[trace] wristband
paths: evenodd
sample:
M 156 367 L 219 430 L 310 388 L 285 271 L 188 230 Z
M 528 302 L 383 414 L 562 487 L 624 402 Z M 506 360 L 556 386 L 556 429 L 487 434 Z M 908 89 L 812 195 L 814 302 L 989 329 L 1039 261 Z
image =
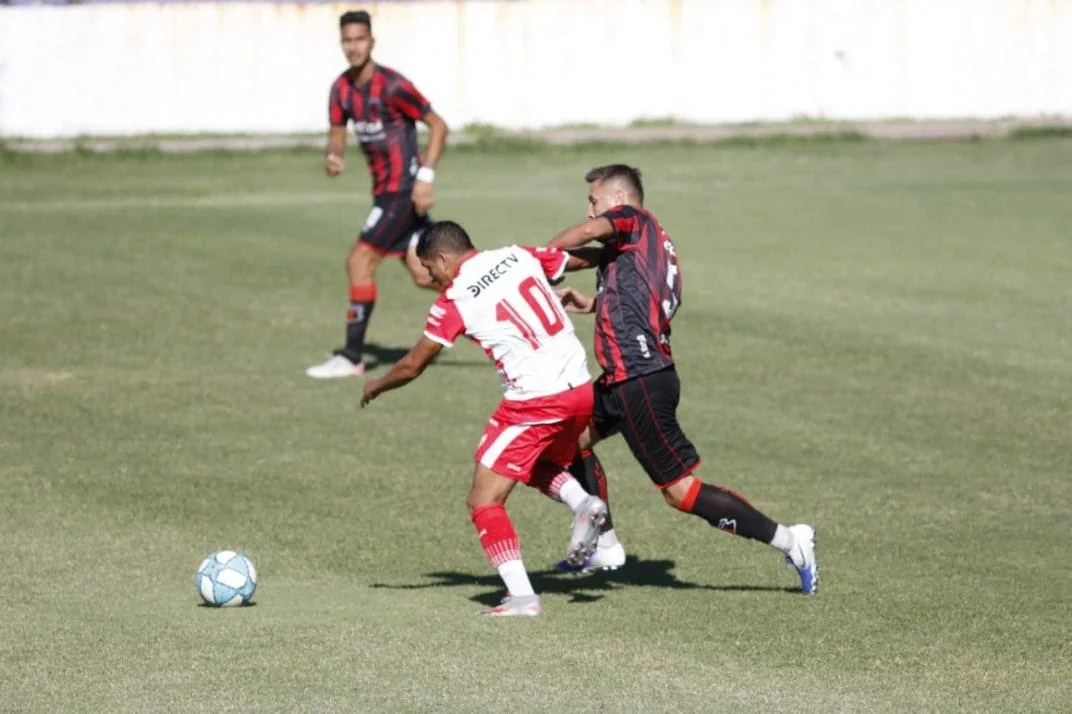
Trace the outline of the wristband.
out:
M 435 172 L 431 167 L 423 166 L 418 169 L 416 176 L 417 181 L 425 182 L 430 184 L 434 182 Z

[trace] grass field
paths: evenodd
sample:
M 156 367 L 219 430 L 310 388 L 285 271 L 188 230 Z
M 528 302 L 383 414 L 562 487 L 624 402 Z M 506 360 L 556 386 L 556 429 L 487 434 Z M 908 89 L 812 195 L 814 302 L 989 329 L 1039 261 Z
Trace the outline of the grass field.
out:
M 578 580 L 550 573 L 568 540 L 568 513 L 534 493 L 516 492 L 510 508 L 547 614 L 540 620 L 488 620 L 475 614 L 501 592 L 463 508 L 475 442 L 499 394 L 496 375 L 477 348 L 462 344 L 413 384 L 359 411 L 360 382 L 313 383 L 302 372 L 342 338 L 345 304 L 343 257 L 369 206 L 356 157 L 343 180 L 324 179 L 316 151 L 255 155 L 0 157 L 0 710 L 7 711 L 1072 711 L 1072 566 L 1072 140 L 1036 140 L 950 144 L 790 142 L 783 145 L 600 147 L 489 154 L 456 150 L 441 164 L 437 215 L 463 221 L 481 244 L 540 243 L 584 214 L 584 170 L 614 158 L 643 167 L 651 206 L 674 237 L 683 261 L 686 294 L 673 337 L 684 388 L 681 420 L 705 458 L 704 478 L 739 489 L 781 521 L 811 521 L 820 532 L 824 590 L 813 599 L 790 592 L 797 579 L 772 549 L 726 536 L 664 506 L 620 441 L 602 446 L 619 533 L 632 557 L 620 572 Z M 417 339 L 429 301 L 394 264 L 384 266 L 371 334 L 375 355 L 388 361 Z M 206 553 L 224 546 L 246 551 L 261 570 L 255 607 L 221 611 L 197 606 L 193 572 Z

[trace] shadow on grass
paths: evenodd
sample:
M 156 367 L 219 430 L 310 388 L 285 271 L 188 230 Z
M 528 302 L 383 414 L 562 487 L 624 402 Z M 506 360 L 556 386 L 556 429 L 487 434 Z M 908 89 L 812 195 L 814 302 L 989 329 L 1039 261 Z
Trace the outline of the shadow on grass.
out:
M 645 560 L 629 555 L 625 565 L 614 571 L 597 571 L 587 575 L 575 575 L 554 570 L 529 571 L 530 580 L 537 593 L 568 594 L 572 603 L 585 603 L 598 601 L 609 591 L 618 590 L 621 586 L 656 587 L 677 590 L 706 590 L 720 592 L 767 592 L 790 593 L 799 592 L 799 588 L 741 584 L 723 585 L 705 585 L 680 580 L 672 572 L 676 562 L 669 560 Z M 470 598 L 474 602 L 490 606 L 497 604 L 503 596 L 503 585 L 496 574 L 477 575 L 451 571 L 427 573 L 425 577 L 435 579 L 433 583 L 395 584 L 376 583 L 370 587 L 377 588 L 408 590 L 462 586 L 474 586 L 492 588 L 489 592 L 479 594 Z

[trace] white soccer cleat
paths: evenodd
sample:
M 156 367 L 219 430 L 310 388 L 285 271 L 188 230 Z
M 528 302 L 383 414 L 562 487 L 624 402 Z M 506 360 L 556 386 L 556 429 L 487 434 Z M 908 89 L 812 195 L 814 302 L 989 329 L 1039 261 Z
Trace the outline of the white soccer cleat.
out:
M 498 617 L 513 616 L 524 616 L 533 617 L 542 615 L 543 611 L 539 596 L 534 594 L 523 596 L 506 596 L 500 604 L 484 612 L 485 615 Z
M 363 363 L 355 364 L 343 355 L 335 354 L 324 362 L 313 366 L 306 370 L 306 375 L 311 378 L 318 379 L 329 379 L 353 377 L 364 375 L 365 367 Z
M 574 516 L 572 534 L 565 561 L 573 568 L 582 567 L 588 558 L 595 552 L 601 528 L 606 521 L 608 509 L 605 502 L 596 496 L 589 495 L 583 502 Z
M 587 574 L 597 570 L 610 571 L 616 570 L 625 565 L 626 561 L 626 554 L 622 543 L 616 543 L 611 546 L 597 546 L 596 550 L 579 566 L 573 566 L 566 560 L 561 561 L 555 566 L 560 571 L 578 574 Z
M 817 536 L 813 527 L 805 524 L 797 524 L 787 528 L 793 533 L 795 542 L 791 552 L 785 556 L 787 566 L 795 568 L 800 576 L 802 590 L 805 595 L 813 595 L 818 591 L 819 583 L 819 567 L 817 562 L 816 553 Z

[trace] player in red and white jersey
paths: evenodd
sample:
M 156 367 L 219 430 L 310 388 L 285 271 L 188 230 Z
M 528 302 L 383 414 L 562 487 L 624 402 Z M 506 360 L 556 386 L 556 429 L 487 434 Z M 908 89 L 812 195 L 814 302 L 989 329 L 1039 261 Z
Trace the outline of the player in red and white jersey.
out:
M 443 347 L 450 347 L 462 334 L 481 346 L 495 364 L 503 380 L 504 397 L 486 427 L 475 454 L 476 466 L 467 504 L 483 548 L 505 583 L 509 595 L 489 615 L 539 615 L 543 609 L 522 562 L 517 536 L 504 507 L 509 494 L 519 481 L 567 504 L 574 512 L 573 531 L 566 560 L 579 566 L 593 553 L 607 512 L 604 501 L 588 493 L 566 470 L 574 457 L 577 443 L 592 417 L 593 389 L 588 371 L 586 355 L 567 314 L 554 295 L 550 283 L 581 261 L 557 249 L 510 246 L 494 250 L 478 251 L 463 228 L 450 220 L 432 224 L 417 241 L 417 256 L 442 293 L 429 312 L 424 334 L 412 350 L 382 377 L 365 383 L 362 407 L 384 392 L 401 387 L 419 376 Z

